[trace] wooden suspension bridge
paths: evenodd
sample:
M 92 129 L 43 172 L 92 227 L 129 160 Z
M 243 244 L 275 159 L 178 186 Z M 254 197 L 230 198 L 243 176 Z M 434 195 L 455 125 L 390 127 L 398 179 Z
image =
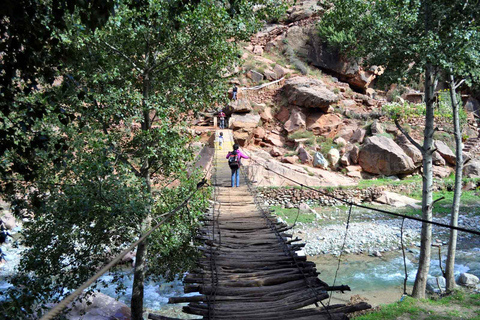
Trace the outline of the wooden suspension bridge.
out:
M 232 150 L 233 138 L 231 130 L 222 130 L 225 142 L 220 150 L 217 144 L 213 162 L 214 170 L 212 179 L 214 187 L 214 204 L 199 235 L 202 245 L 200 249 L 203 253 L 197 268 L 185 277 L 185 293 L 198 292 L 200 295 L 170 298 L 169 303 L 189 303 L 182 308 L 185 313 L 200 316 L 204 319 L 258 319 L 262 320 L 289 319 L 309 320 L 314 319 L 348 319 L 347 313 L 368 309 L 372 306 L 364 302 L 352 305 L 324 305 L 331 291 L 345 291 L 351 289 L 347 286 L 332 287 L 318 278 L 319 274 L 314 263 L 307 260 L 305 256 L 297 253 L 304 245 L 287 232 L 291 227 L 277 221 L 275 217 L 256 203 L 255 198 L 243 176 L 241 178 L 242 186 L 233 188 L 229 186 L 231 173 L 226 160 L 227 151 Z M 158 315 L 150 314 L 148 319 L 159 320 L 174 319 Z

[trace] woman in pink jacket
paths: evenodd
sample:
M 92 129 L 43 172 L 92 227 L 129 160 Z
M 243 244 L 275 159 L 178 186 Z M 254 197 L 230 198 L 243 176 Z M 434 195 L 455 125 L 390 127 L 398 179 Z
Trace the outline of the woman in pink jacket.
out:
M 229 152 L 226 157 L 228 160 L 229 165 L 231 169 L 231 183 L 232 189 L 235 185 L 235 180 L 236 182 L 236 187 L 239 187 L 239 168 L 241 165 L 241 158 L 248 159 L 250 158 L 239 150 L 239 145 L 234 143 L 233 148 L 234 150 Z

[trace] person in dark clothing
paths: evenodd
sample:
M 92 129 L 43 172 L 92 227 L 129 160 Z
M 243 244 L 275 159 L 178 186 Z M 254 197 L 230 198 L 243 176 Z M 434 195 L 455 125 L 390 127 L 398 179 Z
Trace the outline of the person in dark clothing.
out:
M 236 85 L 234 85 L 233 90 L 233 94 L 232 98 L 233 100 L 237 100 L 237 93 L 238 89 Z

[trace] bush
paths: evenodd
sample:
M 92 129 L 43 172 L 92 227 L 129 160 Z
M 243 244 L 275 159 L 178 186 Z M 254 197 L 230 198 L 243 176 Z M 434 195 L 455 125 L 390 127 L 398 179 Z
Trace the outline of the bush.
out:
M 324 137 L 323 136 L 319 136 L 316 140 L 317 140 L 318 148 L 319 148 L 321 153 L 325 156 L 329 152 L 332 147 L 336 147 L 336 144 L 334 144 L 333 139 Z
M 291 64 L 293 64 L 297 70 L 298 70 L 304 75 L 308 74 L 308 67 L 300 60 L 298 58 L 291 46 L 289 46 L 288 43 L 285 50 L 285 54 L 289 60 Z

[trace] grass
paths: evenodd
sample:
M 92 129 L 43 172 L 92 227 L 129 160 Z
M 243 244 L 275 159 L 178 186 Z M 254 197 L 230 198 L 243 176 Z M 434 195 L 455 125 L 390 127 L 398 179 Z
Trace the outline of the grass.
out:
M 298 212 L 298 208 L 293 208 L 289 209 L 287 208 L 283 208 L 279 206 L 273 206 L 270 208 L 274 209 L 274 214 L 281 218 L 289 224 L 293 224 L 294 223 L 297 216 L 298 215 L 298 217 L 297 222 L 306 223 L 311 223 L 315 221 L 315 215 L 313 214 L 305 214 L 300 212 L 300 214 L 299 215 Z
M 411 176 L 401 180 L 395 181 L 391 179 L 383 177 L 380 177 L 376 179 L 370 179 L 366 180 L 364 179 L 359 181 L 357 188 L 362 189 L 368 188 L 369 187 L 389 185 L 400 185 L 413 184 L 413 183 L 417 184 L 421 188 L 422 179 L 421 176 L 417 175 L 415 176 Z
M 418 300 L 408 297 L 402 301 L 386 305 L 382 305 L 378 311 L 371 312 L 354 318 L 358 320 L 376 320 L 419 319 L 443 319 L 447 320 L 456 319 L 471 319 L 480 320 L 479 310 L 474 309 L 480 309 L 480 294 L 469 294 L 462 291 L 456 291 L 451 295 L 441 298 L 424 299 Z

